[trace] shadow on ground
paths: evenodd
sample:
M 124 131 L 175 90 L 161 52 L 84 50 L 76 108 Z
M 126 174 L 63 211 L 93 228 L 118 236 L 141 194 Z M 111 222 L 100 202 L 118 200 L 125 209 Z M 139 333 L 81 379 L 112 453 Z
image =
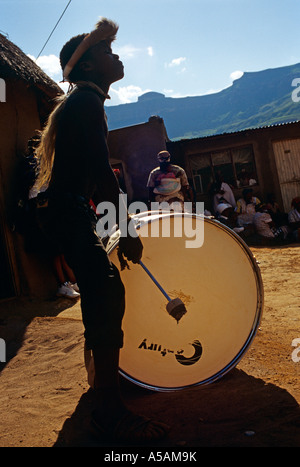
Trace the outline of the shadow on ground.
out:
M 173 446 L 188 447 L 300 447 L 300 410 L 297 402 L 287 391 L 272 384 L 266 384 L 263 380 L 250 376 L 238 369 L 234 369 L 229 374 L 219 381 L 208 386 L 189 388 L 179 392 L 159 393 L 146 390 L 124 380 L 122 384 L 125 397 L 130 407 L 142 414 L 156 418 L 168 423 L 172 427 L 168 438 L 156 446 L 169 447 Z M 91 389 L 81 397 L 73 414 L 65 422 L 53 447 L 86 447 L 91 446 L 108 447 L 125 446 L 118 444 L 109 444 L 102 439 L 95 439 L 89 432 L 90 415 L 95 402 L 95 393 Z

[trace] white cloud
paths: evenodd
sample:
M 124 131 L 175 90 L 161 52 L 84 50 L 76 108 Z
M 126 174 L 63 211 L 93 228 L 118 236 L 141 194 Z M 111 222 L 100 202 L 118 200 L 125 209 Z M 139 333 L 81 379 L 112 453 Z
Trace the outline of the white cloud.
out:
M 147 47 L 147 51 L 148 55 L 152 57 L 154 55 L 154 51 L 152 46 L 148 46 L 150 47 Z
M 171 61 L 171 62 L 166 64 L 167 67 L 173 67 L 180 66 L 185 60 L 186 62 L 186 57 L 178 57 L 180 58 L 176 58 Z
M 62 80 L 62 72 L 59 59 L 58 57 L 52 54 L 48 56 L 41 56 L 37 59 L 28 53 L 28 57 L 32 59 L 44 72 L 58 84 L 65 93 L 67 92 L 69 87 L 69 83 L 65 82 L 65 83 L 61 82 Z
M 171 95 L 175 92 L 173 91 L 175 90 L 171 89 L 164 88 L 162 92 L 166 95 Z
M 166 97 L 177 98 L 183 98 L 188 96 L 181 93 L 172 91 L 173 92 L 166 93 L 166 95 L 165 93 Z
M 62 72 L 59 59 L 56 55 L 43 55 L 37 59 L 32 55 L 28 54 L 28 57 L 32 60 L 51 78 L 58 84 L 64 92 L 67 92 L 69 87 L 69 83 L 62 83 Z
M 120 59 L 123 60 L 129 59 L 133 59 L 141 55 L 141 54 L 145 54 L 151 57 L 154 55 L 154 51 L 152 46 L 150 46 L 144 49 L 133 46 L 133 45 L 128 44 L 121 47 L 115 49 L 115 53 L 120 56 Z
M 110 105 L 115 105 L 136 102 L 138 98 L 138 97 L 147 92 L 152 91 L 149 89 L 143 90 L 139 86 L 129 85 L 124 87 L 120 87 L 117 89 L 111 87 L 109 92 L 111 97 Z M 108 105 L 108 100 L 107 103 Z
M 234 81 L 241 78 L 243 76 L 244 72 L 239 70 L 235 70 L 237 71 L 232 72 L 230 75 L 231 80 Z
M 125 45 L 123 46 L 115 49 L 115 53 L 120 56 L 121 60 L 124 59 L 130 59 L 136 57 L 140 52 L 142 50 L 131 45 Z
M 164 93 L 166 97 L 177 98 L 183 98 L 188 97 L 199 96 L 199 94 L 198 93 L 192 94 L 194 93 L 187 93 L 175 92 L 174 90 L 170 89 L 163 89 L 163 95 Z
M 30 55 L 28 56 L 34 61 L 35 61 L 38 66 L 47 74 L 53 79 L 59 75 L 61 76 L 61 69 L 60 62 L 58 57 L 52 54 L 51 55 L 45 56 L 41 56 L 37 59 L 34 57 Z

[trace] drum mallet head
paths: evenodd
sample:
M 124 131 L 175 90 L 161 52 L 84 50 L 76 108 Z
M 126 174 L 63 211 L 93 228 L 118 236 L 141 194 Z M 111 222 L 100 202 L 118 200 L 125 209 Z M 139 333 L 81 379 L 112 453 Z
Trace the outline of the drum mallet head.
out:
M 168 303 L 166 307 L 167 312 L 178 322 L 187 311 L 185 306 L 181 299 L 177 298 L 173 299 L 172 300 L 145 265 L 144 265 L 142 261 L 139 262 L 139 263 L 149 276 L 155 284 L 167 299 Z
M 176 319 L 177 323 L 187 311 L 185 306 L 183 302 L 178 298 L 174 298 L 176 299 L 170 299 L 166 307 L 167 312 L 174 318 Z

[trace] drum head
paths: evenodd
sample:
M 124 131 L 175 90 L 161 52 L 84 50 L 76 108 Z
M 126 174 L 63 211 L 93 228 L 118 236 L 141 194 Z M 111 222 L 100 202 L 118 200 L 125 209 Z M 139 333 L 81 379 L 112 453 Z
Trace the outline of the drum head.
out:
M 165 216 L 157 215 L 139 216 L 139 231 L 144 247 L 142 261 L 171 298 L 180 298 L 186 306 L 187 313 L 177 322 L 166 310 L 167 300 L 140 265 L 130 264 L 130 268 L 120 272 L 126 291 L 126 309 L 123 322 L 124 344 L 120 354 L 120 373 L 128 379 L 139 385 L 150 389 L 164 391 L 177 390 L 192 386 L 210 383 L 218 379 L 234 367 L 242 357 L 251 343 L 260 321 L 263 303 L 263 288 L 260 274 L 256 261 L 248 247 L 233 231 L 216 221 L 195 215 L 191 215 L 194 230 L 204 231 L 204 240 L 201 246 L 187 248 L 187 241 L 191 241 L 191 233 L 183 231 L 179 236 L 174 226 L 178 219 L 185 222 L 182 214 L 169 214 Z M 119 266 L 117 254 L 118 235 L 107 244 L 107 250 L 112 262 Z M 161 231 L 167 219 L 170 225 L 170 236 L 165 236 L 156 232 Z

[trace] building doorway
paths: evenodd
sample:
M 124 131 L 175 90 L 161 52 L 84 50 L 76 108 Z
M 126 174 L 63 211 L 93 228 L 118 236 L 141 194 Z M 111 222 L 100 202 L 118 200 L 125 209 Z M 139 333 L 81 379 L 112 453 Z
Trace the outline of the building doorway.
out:
M 279 180 L 283 204 L 285 213 L 291 211 L 291 202 L 293 198 L 300 195 L 300 139 L 291 139 L 289 140 L 285 140 L 274 142 L 273 147 Z

